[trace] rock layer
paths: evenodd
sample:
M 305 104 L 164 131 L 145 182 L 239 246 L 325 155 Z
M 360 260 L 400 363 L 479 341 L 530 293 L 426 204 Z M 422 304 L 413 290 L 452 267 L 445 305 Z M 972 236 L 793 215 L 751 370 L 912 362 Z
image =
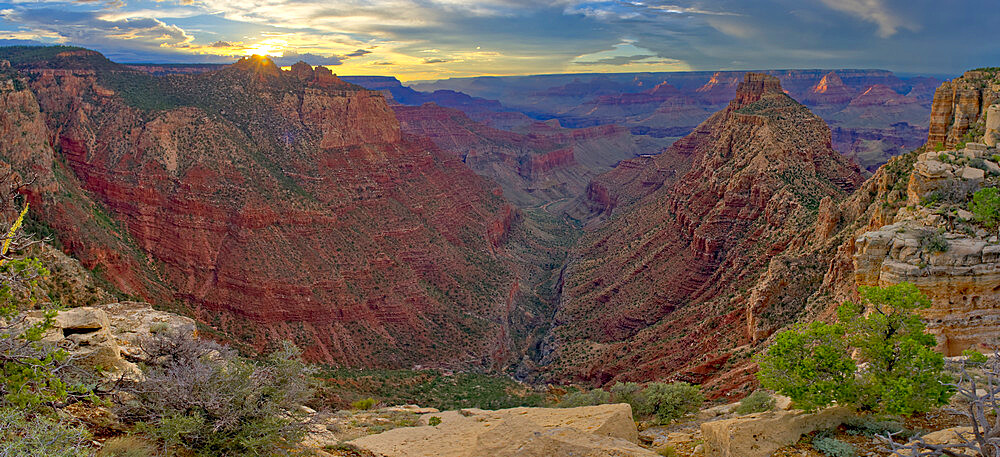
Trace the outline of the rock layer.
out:
M 779 254 L 809 225 L 825 196 L 839 202 L 861 183 L 859 170 L 830 148 L 830 132 L 823 121 L 783 93 L 777 77 L 748 73 L 731 103 L 663 154 L 636 168 L 629 164 L 633 178 L 617 182 L 647 182 L 685 155 L 692 164 L 688 171 L 659 187 L 627 184 L 617 190 L 619 202 L 635 202 L 614 208 L 615 217 L 582 239 L 564 276 L 563 292 L 545 363 L 555 376 L 601 384 L 623 379 L 653 379 L 671 375 L 694 382 L 707 381 L 726 365 L 735 348 L 750 342 L 741 305 L 748 298 L 739 291 L 759 278 L 772 258 Z M 759 326 L 765 334 L 799 311 L 792 305 L 782 306 L 777 303 L 760 307 L 772 314 Z M 788 279 L 782 290 L 795 290 L 800 282 L 817 282 L 823 271 L 816 265 Z M 621 165 L 614 173 L 625 173 Z
M 895 223 L 861 234 L 855 242 L 854 261 L 856 284 L 863 286 L 884 286 L 906 281 L 915 285 L 931 299 L 932 307 L 922 312 L 930 332 L 937 336 L 939 350 L 949 356 L 958 356 L 964 349 L 990 347 L 1000 341 L 1000 295 L 997 288 L 1000 283 L 1000 243 L 985 232 L 964 224 L 973 214 L 956 208 L 953 212 L 932 209 L 955 201 L 961 209 L 970 194 L 984 184 L 983 170 L 956 164 L 949 157 L 968 155 L 989 164 L 1000 172 L 1000 165 L 985 158 L 996 152 L 972 143 L 967 150 L 937 153 L 931 152 L 920 154 L 914 165 L 907 187 L 908 209 L 902 209 L 895 216 Z M 928 241 L 937 235 L 943 246 L 931 249 Z M 964 225 L 970 229 L 963 233 L 955 224 Z M 941 157 L 950 162 L 940 162 Z
M 428 140 L 403 134 L 394 114 L 381 95 L 336 80 L 321 70 L 281 71 L 265 58 L 249 58 L 218 71 L 157 77 L 116 65 L 95 54 L 11 61 L 20 75 L 31 75 L 30 83 L 5 96 L 7 103 L 25 107 L 0 113 L 1 125 L 18 125 L 11 137 L 44 140 L 40 151 L 50 155 L 55 144 L 58 160 L 42 154 L 27 154 L 32 145 L 6 149 L 2 158 L 20 169 L 57 172 L 30 191 L 38 217 L 56 230 L 63 247 L 122 291 L 158 302 L 176 304 L 224 336 L 264 350 L 280 339 L 292 340 L 318 361 L 406 368 L 415 364 L 489 368 L 502 365 L 515 351 L 511 337 L 524 331 L 512 263 L 501 247 L 514 219 L 497 190 Z M 490 222 L 499 218 L 502 230 L 496 232 Z M 12 119 L 24 112 L 29 120 Z
M 974 137 L 971 141 L 977 141 L 982 134 L 988 108 L 1000 99 L 1000 71 L 987 69 L 967 71 L 959 78 L 941 84 L 935 92 L 930 119 L 930 131 L 928 137 L 928 145 L 935 147 L 940 145 L 946 148 L 951 148 L 964 141 L 966 133 L 971 131 Z

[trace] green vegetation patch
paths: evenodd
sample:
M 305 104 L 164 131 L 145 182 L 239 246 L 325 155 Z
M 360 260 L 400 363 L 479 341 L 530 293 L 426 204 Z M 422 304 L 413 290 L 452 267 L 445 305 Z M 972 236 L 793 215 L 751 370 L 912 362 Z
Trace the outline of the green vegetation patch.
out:
M 473 373 L 460 373 L 448 374 L 434 370 L 368 370 L 344 368 L 333 368 L 319 374 L 323 384 L 321 391 L 325 397 L 347 402 L 370 398 L 387 405 L 412 404 L 446 410 L 469 408 L 500 409 L 524 406 L 544 406 L 545 398 L 543 394 L 507 377 Z

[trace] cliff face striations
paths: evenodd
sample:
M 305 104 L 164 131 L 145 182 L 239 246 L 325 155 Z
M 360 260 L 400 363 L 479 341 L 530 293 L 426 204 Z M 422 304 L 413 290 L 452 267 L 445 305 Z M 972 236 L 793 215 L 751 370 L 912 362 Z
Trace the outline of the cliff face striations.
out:
M 585 235 L 571 255 L 573 259 L 564 276 L 563 293 L 544 362 L 552 377 L 603 383 L 618 379 L 651 379 L 666 376 L 701 382 L 732 368 L 736 349 L 761 336 L 747 330 L 749 290 L 775 261 L 800 274 L 775 276 L 782 280 L 757 311 L 769 315 L 752 326 L 766 334 L 801 312 L 806 297 L 795 298 L 796 292 L 819 284 L 825 272 L 821 258 L 804 256 L 778 259 L 818 218 L 837 225 L 834 215 L 818 216 L 861 185 L 860 170 L 832 149 L 829 129 L 821 119 L 783 93 L 777 77 L 748 73 L 740 84 L 733 101 L 664 153 L 643 163 L 632 161 L 612 173 L 634 175 L 609 184 L 624 203 L 604 226 Z M 683 161 L 685 156 L 691 165 L 670 179 L 653 178 Z
M 493 186 L 473 174 L 454 155 L 441 151 L 429 141 L 402 134 L 394 114 L 381 95 L 341 81 L 326 70 L 299 65 L 283 72 L 266 58 L 252 57 L 219 71 L 158 77 L 116 65 L 97 55 L 26 59 L 13 55 L 20 90 L 3 93 L 3 103 L 25 108 L 6 110 L 0 123 L 25 142 L 4 147 L 3 159 L 21 170 L 42 176 L 30 197 L 38 203 L 36 216 L 55 230 L 65 248 L 124 292 L 182 308 L 225 337 L 261 349 L 283 338 L 305 347 L 312 358 L 329 362 L 394 367 L 424 365 L 493 367 L 505 363 L 515 351 L 510 338 L 521 330 L 511 314 L 518 314 L 514 268 L 502 246 L 518 219 Z
M 960 355 L 963 350 L 971 348 L 986 350 L 999 342 L 1000 326 L 1000 247 L 995 230 L 989 231 L 974 222 L 973 214 L 965 209 L 971 194 L 983 186 L 995 186 L 1000 167 L 992 158 L 999 151 L 970 142 L 969 147 L 960 151 L 926 152 L 918 155 L 907 180 L 907 206 L 898 210 L 888 224 L 861 234 L 856 238 L 853 258 L 856 285 L 883 286 L 905 281 L 914 284 L 931 299 L 932 307 L 922 312 L 930 331 L 937 336 L 940 350 L 948 356 Z M 973 160 L 983 163 L 984 170 L 968 165 Z
M 942 83 L 935 92 L 931 113 L 928 145 L 935 147 L 939 145 L 946 148 L 954 148 L 959 142 L 972 141 L 979 141 L 985 132 L 985 125 L 990 107 L 1000 101 L 1000 69 L 980 69 L 965 72 L 961 77 Z

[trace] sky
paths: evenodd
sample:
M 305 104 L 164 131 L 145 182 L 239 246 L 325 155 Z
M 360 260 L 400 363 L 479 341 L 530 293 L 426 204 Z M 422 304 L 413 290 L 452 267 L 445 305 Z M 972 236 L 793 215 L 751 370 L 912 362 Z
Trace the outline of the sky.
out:
M 98 50 L 116 62 L 225 63 L 249 54 L 268 54 L 283 66 L 302 60 L 314 65 L 326 65 L 339 75 L 391 75 L 405 81 L 481 75 L 799 68 L 877 68 L 915 74 L 950 75 L 980 66 L 1000 66 L 1000 0 L 715 0 L 693 1 L 623 0 L 601 1 L 563 0 L 251 0 L 100 0 L 54 1 L 0 0 L 0 44 L 42 43 L 76 45 Z

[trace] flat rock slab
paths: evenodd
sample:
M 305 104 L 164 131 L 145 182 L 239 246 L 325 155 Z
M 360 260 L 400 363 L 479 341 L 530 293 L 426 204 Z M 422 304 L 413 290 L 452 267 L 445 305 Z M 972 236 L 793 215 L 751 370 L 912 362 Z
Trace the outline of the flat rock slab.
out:
M 703 423 L 701 427 L 707 457 L 767 457 L 779 448 L 796 443 L 802 435 L 818 430 L 836 427 L 844 422 L 854 414 L 850 409 L 842 407 L 834 407 L 810 414 L 797 410 L 778 410 L 730 419 Z
M 655 453 L 637 445 L 638 435 L 631 413 L 631 408 L 626 404 L 617 404 L 571 408 L 517 408 L 494 411 L 471 409 L 432 414 L 441 419 L 440 425 L 398 428 L 379 434 L 368 436 L 349 442 L 359 448 L 387 457 L 458 457 L 503 456 L 532 457 L 565 456 L 594 457 L 654 457 Z M 424 415 L 420 423 L 427 423 L 431 415 Z

